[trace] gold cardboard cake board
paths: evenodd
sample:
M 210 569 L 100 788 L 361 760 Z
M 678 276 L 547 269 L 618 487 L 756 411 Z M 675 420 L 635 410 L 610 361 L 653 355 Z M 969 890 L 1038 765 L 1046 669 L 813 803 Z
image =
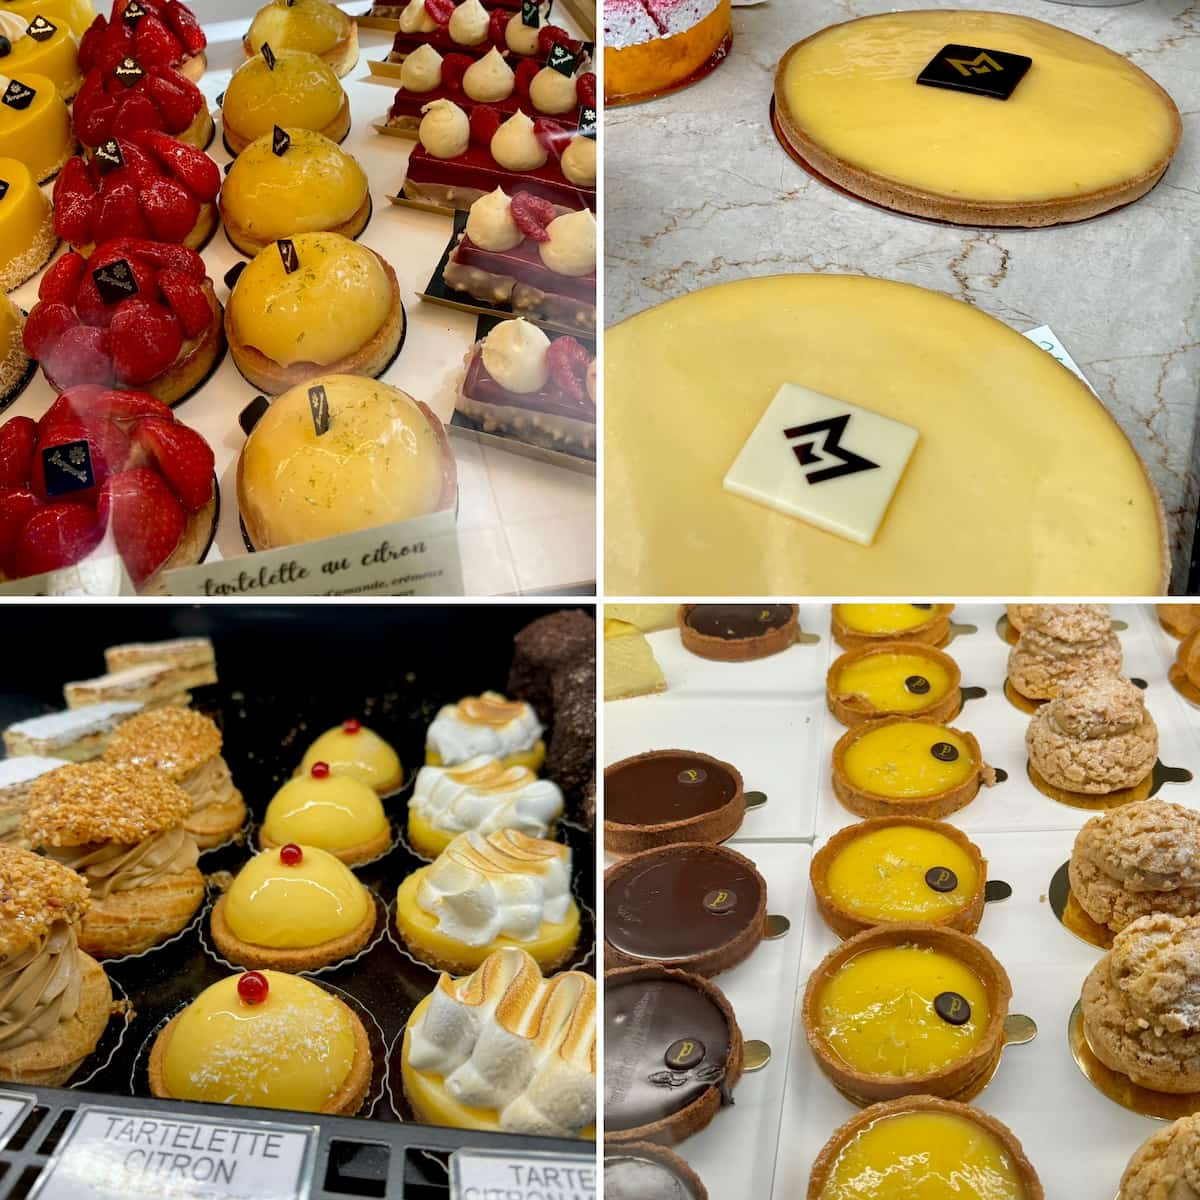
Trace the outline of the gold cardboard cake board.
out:
M 1050 798 L 1069 807 L 1091 811 L 1107 811 L 1155 796 L 1165 783 L 1188 783 L 1194 778 L 1192 772 L 1186 768 L 1172 767 L 1162 763 L 1161 759 L 1156 759 L 1153 769 L 1143 780 L 1133 786 L 1102 794 L 1080 793 L 1058 788 L 1047 782 L 1033 766 L 1031 762 L 1027 762 L 1027 775 L 1034 787 Z
M 1110 950 L 1114 934 L 1107 927 L 1092 920 L 1073 895 L 1070 887 L 1069 861 L 1062 864 L 1052 877 L 1047 894 L 1051 909 L 1064 928 L 1080 939 L 1103 950 Z

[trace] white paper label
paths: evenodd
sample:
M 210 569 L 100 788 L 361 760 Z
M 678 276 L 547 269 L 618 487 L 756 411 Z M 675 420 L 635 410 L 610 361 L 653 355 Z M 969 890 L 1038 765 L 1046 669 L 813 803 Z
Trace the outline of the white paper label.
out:
M 19 1122 L 33 1106 L 34 1100 L 33 1096 L 23 1096 L 18 1094 L 6 1092 L 0 1092 L 0 1148 L 7 1144 L 8 1139 L 17 1127 Z
M 462 595 L 463 585 L 454 514 L 448 510 L 404 522 L 218 562 L 166 572 L 164 579 L 171 595 L 214 596 L 307 595 L 312 596 L 370 595 L 406 596 L 425 595 Z
M 1095 390 L 1048 324 L 1026 332 L 1023 336 L 1039 346 L 1075 375 L 1095 394 Z
M 168 1116 L 163 1112 L 84 1105 L 80 1108 L 33 1195 L 39 1200 L 298 1200 L 309 1195 L 316 1128 L 312 1126 Z
M 596 1168 L 594 1157 L 561 1155 L 537 1152 L 519 1153 L 478 1150 L 460 1150 L 451 1157 L 451 1200 L 596 1200 Z
M 136 591 L 118 554 L 108 554 L 101 556 L 92 556 L 75 565 L 44 574 L 22 578 L 0 584 L 0 595 L 69 597 L 74 596 L 135 596 Z

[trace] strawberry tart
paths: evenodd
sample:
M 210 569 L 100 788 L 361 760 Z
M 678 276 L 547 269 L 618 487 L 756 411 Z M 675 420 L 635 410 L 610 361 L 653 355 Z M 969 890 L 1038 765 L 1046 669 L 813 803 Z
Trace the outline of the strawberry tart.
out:
M 35 16 L 32 20 L 0 7 L 0 68 L 6 76 L 19 78 L 31 72 L 50 78 L 65 101 L 69 101 L 77 92 L 82 82 L 77 43 L 66 22 L 57 23 L 44 16 Z
M 464 228 L 443 270 L 445 285 L 489 304 L 510 306 L 514 313 L 568 328 L 594 332 L 596 287 L 596 221 L 587 209 L 560 214 L 549 202 L 520 191 L 510 199 L 499 187 L 471 205 Z
M 582 57 L 585 47 L 560 26 L 542 24 L 540 11 L 534 24 L 526 24 L 522 14 L 496 9 L 490 12 L 477 0 L 411 0 L 400 15 L 399 26 L 388 61 L 399 62 L 425 44 L 442 53 L 460 53 L 474 60 L 485 57 L 494 47 L 507 55 L 546 62 L 555 43 L 561 45 L 575 58 Z
M 488 433 L 508 433 L 526 442 L 594 457 L 596 440 L 596 365 L 594 356 L 572 336 L 562 336 L 551 341 L 542 330 L 523 319 L 501 321 L 487 336 L 470 350 L 457 404 L 458 411 Z
M 0 425 L 0 579 L 14 579 L 37 575 L 75 564 L 107 542 L 119 552 L 132 580 L 141 592 L 162 591 L 162 571 L 201 562 L 211 541 L 217 511 L 213 453 L 200 434 L 177 422 L 168 407 L 146 393 L 80 385 L 61 394 L 39 421 L 17 416 Z
M 86 257 L 97 243 L 124 236 L 153 239 L 199 249 L 216 229 L 216 198 L 221 186 L 220 172 L 214 161 L 202 151 L 155 129 L 136 129 L 126 137 L 112 137 L 96 148 L 89 159 L 75 157 L 67 161 L 54 186 L 54 218 L 57 235 Z
M 565 73 L 531 59 L 520 59 L 515 70 L 495 46 L 480 60 L 456 53 L 443 56 L 427 44 L 407 56 L 401 65 L 400 84 L 387 116 L 388 128 L 416 134 L 424 106 L 436 100 L 448 100 L 466 108 L 478 103 L 489 105 L 505 116 L 512 116 L 519 108 L 539 116 L 551 117 L 570 125 L 579 125 L 582 106 L 596 107 L 596 78 L 594 72 Z
M 520 110 L 504 120 L 500 111 L 483 104 L 474 108 L 469 118 L 462 108 L 447 99 L 426 103 L 418 130 L 418 143 L 410 153 L 403 190 L 405 198 L 464 210 L 498 186 L 512 193 L 520 190 L 564 209 L 595 208 L 596 161 L 594 140 L 548 118 L 532 119 Z
M 115 0 L 110 17 L 98 16 L 81 39 L 79 47 L 80 65 L 85 72 L 97 67 L 106 74 L 112 71 L 126 58 L 131 58 L 144 66 L 174 68 L 192 81 L 200 80 L 206 68 L 206 37 L 193 11 L 176 0 Z
M 259 10 L 243 40 L 244 51 L 247 58 L 260 54 L 265 42 L 274 50 L 287 49 L 303 50 L 320 56 L 340 77 L 351 71 L 358 62 L 359 52 L 356 22 L 328 0 L 273 0 Z
M 15 158 L 0 158 L 0 291 L 12 291 L 38 273 L 53 255 L 58 245 L 50 202 L 37 184 L 25 163 Z
M 88 258 L 72 250 L 58 259 L 40 280 L 39 299 L 25 323 L 24 342 L 27 352 L 39 361 L 49 383 L 60 391 L 82 384 L 138 388 L 171 405 L 186 397 L 205 379 L 221 357 L 225 347 L 221 309 L 198 253 L 179 245 L 123 237 L 102 242 Z
M 731 0 L 606 0 L 604 10 L 605 100 L 612 104 L 628 103 L 672 92 L 702 79 L 726 57 L 732 43 Z
M 88 148 L 95 148 L 115 136 L 122 136 L 140 127 L 160 130 L 203 150 L 212 139 L 214 128 L 205 100 L 195 84 L 169 65 L 142 64 L 130 55 L 109 69 L 95 65 L 88 72 L 73 107 L 75 126 L 80 141 Z

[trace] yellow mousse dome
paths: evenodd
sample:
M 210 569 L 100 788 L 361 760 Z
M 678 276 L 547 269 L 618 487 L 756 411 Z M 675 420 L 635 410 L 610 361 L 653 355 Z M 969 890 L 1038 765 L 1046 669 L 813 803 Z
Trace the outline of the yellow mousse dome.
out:
M 231 322 L 238 339 L 280 364 L 311 363 L 330 365 L 351 355 L 371 339 L 387 319 L 392 303 L 391 285 L 381 261 L 373 251 L 338 234 L 317 232 L 298 235 L 293 240 L 299 268 L 287 272 L 277 244 L 266 246 L 240 275 L 229 298 Z
M 37 185 L 25 163 L 15 158 L 0 158 L 0 179 L 6 186 L 1 188 L 0 205 L 0 290 L 9 291 L 31 277 L 49 257 L 57 241 L 53 228 L 51 203 Z
M 397 753 L 383 738 L 356 720 L 349 720 L 340 725 L 324 732 L 310 745 L 301 762 L 301 773 L 307 773 L 315 762 L 326 762 L 333 774 L 349 776 L 360 781 L 379 793 L 391 792 L 403 782 L 403 769 Z
M 226 91 L 222 109 L 224 119 L 242 136 L 251 140 L 272 132 L 272 127 L 322 129 L 335 119 L 344 101 L 343 90 L 332 68 L 315 55 L 306 51 L 281 49 L 276 52 L 272 46 L 276 61 L 273 70 L 259 53 L 234 72 Z
M 163 1075 L 167 1091 L 172 1098 L 316 1112 L 323 1110 L 350 1076 L 356 1045 L 353 1014 L 340 1000 L 304 978 L 273 971 L 261 971 L 269 986 L 263 1002 L 249 1005 L 238 995 L 238 974 L 207 987 L 175 1020 L 163 1053 Z
M 331 228 L 348 221 L 365 203 L 368 193 L 368 179 L 356 160 L 322 134 L 307 128 L 285 128 L 291 144 L 281 156 L 272 152 L 272 131 L 258 137 L 235 159 L 220 193 L 224 217 L 261 243 Z
M 300 844 L 300 861 L 281 861 L 280 849 L 265 850 L 246 863 L 225 894 L 224 918 L 233 934 L 244 942 L 276 949 L 294 949 L 319 945 L 353 931 L 365 920 L 372 899 L 347 866 L 332 854 L 316 846 Z
M 90 0 L 3 0 L 0 10 L 13 12 L 30 20 L 39 15 L 57 24 L 65 23 L 77 37 L 81 37 L 94 22 L 97 14 Z
M 252 53 L 259 54 L 264 42 L 268 42 L 276 53 L 281 49 L 298 50 L 318 55 L 330 49 L 347 34 L 350 18 L 326 0 L 275 0 L 258 11 L 245 38 Z
M 77 93 L 82 81 L 78 61 L 77 44 L 67 22 L 41 14 L 43 20 L 48 23 L 32 34 L 28 32 L 31 23 L 29 19 L 0 4 L 0 32 L 10 40 L 10 51 L 0 62 L 0 68 L 7 77 L 23 79 L 28 73 L 37 73 L 51 79 L 65 100 Z
M 11 78 L 35 93 L 25 108 L 16 108 L 0 104 L 0 148 L 7 156 L 24 162 L 37 182 L 45 181 L 59 169 L 74 147 L 68 110 L 52 79 L 35 72 L 24 72 Z
M 320 777 L 307 773 L 286 782 L 276 793 L 268 806 L 262 826 L 262 835 L 274 844 L 296 843 L 305 846 L 314 846 L 335 852 L 368 843 L 387 829 L 387 819 L 378 797 L 374 791 L 356 779 L 330 774 Z
M 331 375 L 309 380 L 277 397 L 251 433 L 244 447 L 239 469 L 239 500 L 252 540 L 259 549 L 308 541 L 404 520 L 448 507 L 453 501 L 454 465 L 437 419 L 405 393 L 375 380 L 349 375 Z M 313 425 L 308 390 L 317 384 L 325 387 L 330 413 L 330 429 L 318 438 Z

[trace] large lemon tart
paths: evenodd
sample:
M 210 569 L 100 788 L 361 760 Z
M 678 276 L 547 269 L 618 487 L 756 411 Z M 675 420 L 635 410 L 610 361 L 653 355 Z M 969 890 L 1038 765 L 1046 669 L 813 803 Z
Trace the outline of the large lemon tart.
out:
M 369 1089 L 373 1058 L 363 1023 L 343 1001 L 304 978 L 269 970 L 230 976 L 206 988 L 156 1036 L 149 1060 L 150 1091 L 163 1098 L 351 1115 L 359 1109 Z
M 974 933 L 981 921 L 988 867 L 980 851 L 960 830 L 948 824 L 916 817 L 879 817 L 852 824 L 835 833 L 814 856 L 810 868 L 810 879 L 820 913 L 828 926 L 844 939 L 876 925 L 919 922 Z
M 4 407 L 22 390 L 32 373 L 34 365 L 23 345 L 24 313 L 5 296 L 0 296 L 0 408 Z
M 565 845 L 505 828 L 485 836 L 473 830 L 457 835 L 433 863 L 407 876 L 398 889 L 396 908 L 397 931 L 412 955 L 440 971 L 463 975 L 477 969 L 492 952 L 506 946 L 517 946 L 533 957 L 543 971 L 557 970 L 572 958 L 580 936 L 580 912 L 571 894 L 571 850 Z
M 832 1136 L 813 1163 L 806 1200 L 858 1200 L 869 1195 L 873 1200 L 941 1200 L 952 1195 L 958 1200 L 1043 1200 L 1045 1191 L 1014 1133 L 996 1119 L 974 1107 L 929 1096 L 916 1096 L 869 1106 L 846 1122 Z
M 1011 988 L 1007 974 L 989 950 L 976 940 L 951 929 L 909 924 L 882 926 L 853 936 L 827 955 L 809 977 L 802 1008 L 804 1031 L 820 1068 L 842 1092 L 857 1102 L 868 1103 L 921 1093 L 967 1100 L 983 1088 L 1000 1058 Z
M 77 145 L 67 107 L 51 79 L 34 72 L 23 72 L 19 78 L 0 73 L 0 157 L 17 159 L 25 163 L 34 179 L 41 184 L 54 176 L 75 150 Z M 0 59 L 0 70 L 5 66 Z
M 237 155 L 257 138 L 271 133 L 275 125 L 285 129 L 302 128 L 318 131 L 334 142 L 341 142 L 350 130 L 351 117 L 348 99 L 332 68 L 320 58 L 306 51 L 281 49 L 268 55 L 259 52 L 235 71 L 224 95 L 222 118 L 225 142 L 231 153 Z
M 269 968 L 290 973 L 313 970 L 356 954 L 369 939 L 376 923 L 375 905 L 371 895 L 337 856 L 316 846 L 287 843 L 277 848 L 264 850 L 243 866 L 226 892 L 216 901 L 211 918 L 211 933 L 217 949 L 235 965 L 253 968 Z
M 546 748 L 542 738 L 543 728 L 532 705 L 522 700 L 509 700 L 501 693 L 486 690 L 477 696 L 468 696 L 456 703 L 441 706 L 426 734 L 425 764 L 433 766 L 453 766 L 481 754 L 498 758 L 504 767 L 521 766 L 537 772 L 545 761 Z
M 316 761 L 326 762 L 333 774 L 350 776 L 369 786 L 380 795 L 387 795 L 401 786 L 404 776 L 402 764 L 394 749 L 379 735 L 352 717 L 319 735 L 305 752 L 297 774 L 307 773 Z
M 593 1138 L 596 1102 L 596 982 L 583 972 L 566 972 L 544 978 L 533 958 L 518 947 L 495 950 L 473 974 L 457 979 L 443 973 L 432 993 L 417 1005 L 406 1025 L 401 1052 L 401 1075 L 404 1093 L 419 1121 L 464 1129 Z
M 833 751 L 833 788 L 840 802 L 859 816 L 905 815 L 938 818 L 959 810 L 974 799 L 980 785 L 991 786 L 995 781 L 995 772 L 985 764 L 975 735 L 932 721 L 902 717 L 889 717 L 851 727 L 837 742 Z
M 827 672 L 826 696 L 829 709 L 842 724 L 850 726 L 892 715 L 920 717 L 941 722 L 952 720 L 962 707 L 961 676 L 958 666 L 950 656 L 931 646 L 897 641 L 870 644 L 848 651 L 837 658 Z
M 667 685 L 661 669 L 644 632 L 633 623 L 608 614 L 613 606 L 606 606 L 604 622 L 604 697 L 605 701 L 651 694 L 666 690 Z M 671 620 L 673 624 L 675 606 L 670 606 Z
M 52 256 L 58 244 L 50 202 L 37 185 L 27 165 L 18 158 L 0 157 L 0 290 L 11 291 L 34 276 Z
M 833 605 L 831 611 L 831 632 L 837 644 L 847 650 L 862 646 L 891 641 L 917 642 L 938 647 L 944 646 L 949 638 L 950 615 L 954 606 L 946 604 L 906 603 L 842 603 Z
M 391 829 L 379 799 L 371 788 L 356 779 L 332 774 L 327 764 L 318 762 L 305 775 L 292 778 L 278 790 L 268 805 L 259 834 L 262 848 L 271 849 L 290 843 L 312 846 L 328 850 L 343 862 L 353 865 L 371 860 L 383 853 L 391 845 Z
M 1169 572 L 1160 502 L 1142 464 L 1119 427 L 1084 384 L 1037 346 L 972 306 L 911 285 L 848 275 L 799 274 L 746 280 L 704 289 L 646 311 L 612 328 L 606 336 L 606 588 L 617 595 L 1023 594 L 1162 594 Z M 866 545 L 722 486 L 738 461 L 762 490 L 780 486 L 779 504 L 803 500 L 830 522 L 865 510 L 879 517 L 873 542 Z M 889 468 L 825 476 L 849 464 L 831 445 Z M 885 508 L 877 484 L 899 479 Z M 761 476 L 752 474 L 758 448 L 764 451 Z M 686 414 L 686 443 L 680 441 L 680 415 Z
M 21 78 L 31 72 L 50 78 L 64 100 L 70 101 L 82 84 L 77 44 L 70 28 L 43 15 L 29 19 L 5 9 L 0 9 L 0 32 L 8 41 L 8 52 L 0 55 L 0 68 L 6 76 Z
M 304 233 L 265 247 L 240 274 L 229 297 L 225 315 L 226 337 L 235 363 L 247 381 L 269 393 L 278 393 L 323 374 L 356 374 L 371 377 L 380 375 L 394 358 L 404 334 L 405 320 L 398 280 L 390 264 L 377 252 L 336 233 Z
M 356 22 L 327 0 L 273 0 L 257 12 L 243 41 L 246 57 L 252 57 L 261 53 L 263 44 L 268 43 L 273 50 L 300 50 L 317 55 L 332 68 L 337 76 L 344 76 L 357 64 L 359 51 Z
M 1167 92 L 1127 59 L 1083 37 L 1027 17 L 993 12 L 942 10 L 878 14 L 829 27 L 794 46 L 782 58 L 776 75 L 775 102 L 779 126 L 790 145 L 819 172 L 851 192 L 901 212 L 958 222 L 1038 227 L 1090 217 L 1137 199 L 1159 181 L 1179 143 L 1183 123 Z
M 3 0 L 4 10 L 16 13 L 31 21 L 39 14 L 57 24 L 65 24 L 77 37 L 81 37 L 94 22 L 97 15 L 91 0 Z

